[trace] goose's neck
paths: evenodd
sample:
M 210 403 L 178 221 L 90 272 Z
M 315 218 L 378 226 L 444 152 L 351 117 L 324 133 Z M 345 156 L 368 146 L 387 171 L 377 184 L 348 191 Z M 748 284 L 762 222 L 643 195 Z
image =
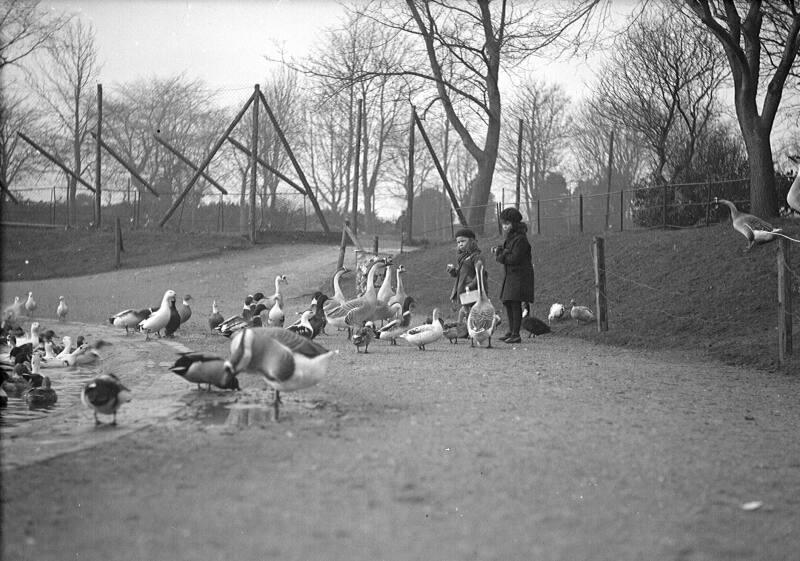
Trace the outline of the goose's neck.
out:
M 396 272 L 396 281 L 397 287 L 396 292 L 400 292 L 403 288 L 402 277 L 402 270 L 398 268 Z
M 730 201 L 722 199 L 720 199 L 720 202 L 724 204 L 729 208 L 731 215 L 732 219 L 736 218 L 740 213 L 739 212 L 735 205 Z
M 374 281 L 377 270 L 381 265 L 380 263 L 375 263 L 370 269 L 368 273 L 367 280 L 367 285 L 365 294 L 376 295 L 377 293 L 374 285 Z

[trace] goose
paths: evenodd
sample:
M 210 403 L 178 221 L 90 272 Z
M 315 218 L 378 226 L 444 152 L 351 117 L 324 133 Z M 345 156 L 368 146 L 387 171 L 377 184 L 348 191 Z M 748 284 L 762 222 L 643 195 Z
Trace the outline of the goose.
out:
M 565 319 L 565 308 L 563 304 L 559 303 L 555 303 L 551 305 L 548 316 L 548 323 L 552 324 L 552 320 L 558 320 Z
M 800 213 L 800 168 L 796 173 L 795 177 L 786 197 L 788 206 L 796 212 Z M 790 159 L 796 162 L 800 162 L 800 157 L 796 157 L 790 156 Z
M 573 298 L 570 303 L 571 304 L 570 313 L 570 317 L 576 321 L 576 323 L 587 323 L 591 322 L 595 320 L 595 316 L 593 312 L 587 307 L 583 306 L 577 306 L 575 301 Z
M 226 337 L 231 337 L 232 334 L 247 327 L 254 327 L 263 325 L 261 315 L 267 308 L 262 304 L 256 305 L 256 307 L 254 312 L 249 320 L 245 320 L 243 316 L 237 315 L 226 319 L 214 329 Z
M 236 333 L 231 339 L 230 356 L 227 364 L 235 375 L 244 372 L 263 376 L 264 380 L 275 392 L 273 401 L 274 419 L 278 421 L 280 398 L 280 392 L 290 392 L 310 387 L 321 381 L 326 375 L 330 361 L 336 351 L 330 351 L 315 342 L 282 328 L 263 327 L 244 329 Z
M 447 322 L 443 324 L 443 336 L 449 340 L 451 344 L 457 344 L 458 338 L 469 338 L 469 334 L 466 321 L 462 321 L 460 322 L 456 321 L 454 322 Z
M 381 261 L 377 261 L 372 264 L 369 270 L 366 281 L 366 290 L 362 296 L 347 301 L 339 307 L 329 311 L 326 310 L 326 318 L 328 323 L 339 328 L 347 328 L 349 338 L 351 326 L 362 325 L 364 322 L 373 320 L 378 301 L 374 281 L 377 271 L 385 266 L 385 262 Z
M 491 337 L 497 324 L 497 319 L 494 307 L 487 295 L 483 284 L 484 280 L 484 267 L 482 262 L 478 262 L 476 268 L 476 277 L 478 288 L 478 299 L 470 309 L 467 319 L 467 326 L 468 334 L 471 340 L 471 346 L 478 344 L 479 347 L 484 340 L 488 342 L 487 348 L 491 348 Z
M 778 235 L 794 242 L 800 243 L 800 240 L 792 238 L 782 233 L 782 230 L 773 226 L 768 222 L 754 215 L 746 213 L 740 212 L 732 202 L 728 200 L 715 197 L 714 200 L 715 205 L 723 204 L 727 206 L 730 210 L 732 224 L 735 230 L 742 234 L 748 240 L 748 244 L 744 251 L 748 251 L 756 244 L 764 244 L 776 240 Z
M 525 302 L 522 317 L 521 327 L 529 332 L 529 337 L 541 335 L 552 332 L 551 331 L 550 327 L 543 321 L 533 316 L 530 312 L 530 307 L 528 303 Z
M 391 308 L 395 311 L 396 318 L 379 329 L 377 337 L 381 340 L 388 340 L 391 345 L 396 345 L 396 339 L 410 328 L 410 323 L 415 305 L 413 297 L 407 296 L 402 304 L 398 303 L 391 304 Z
M 182 302 L 180 307 L 176 306 L 179 314 L 180 320 L 181 325 L 187 322 L 190 318 L 192 314 L 190 303 L 192 299 L 191 295 L 188 294 L 183 297 Z
M 59 296 L 59 302 L 57 306 L 56 313 L 58 321 L 65 321 L 67 314 L 69 309 L 65 301 L 65 296 Z
M 395 314 L 393 310 L 389 308 L 389 300 L 394 294 L 392 287 L 392 280 L 394 268 L 392 264 L 387 264 L 382 282 L 377 294 L 377 305 L 376 310 L 373 316 L 375 320 L 380 320 L 384 321 L 392 318 Z
M 208 323 L 209 327 L 212 331 L 224 321 L 224 319 L 217 306 L 216 300 L 212 300 L 212 310 L 211 314 L 208 319 Z
M 282 299 L 276 298 L 273 305 L 270 309 L 267 315 L 267 325 L 274 327 L 283 327 L 285 320 L 285 314 L 282 305 Z M 262 320 L 263 322 L 263 315 Z
M 340 282 L 341 276 L 350 271 L 351 270 L 345 267 L 341 267 L 334 273 L 332 281 L 333 288 L 334 294 L 330 299 L 331 305 L 337 304 L 342 304 L 348 300 L 341 288 Z
M 33 297 L 33 293 L 29 291 L 26 302 L 24 303 L 24 307 L 28 316 L 32 316 L 37 307 L 37 303 Z
M 368 347 L 371 341 L 374 339 L 375 335 L 374 325 L 372 321 L 367 321 L 361 326 L 353 329 L 351 337 L 351 341 L 356 348 L 358 354 L 362 345 L 364 348 L 364 354 L 368 353 Z
M 157 311 L 153 312 L 149 317 L 141 321 L 138 325 L 139 329 L 146 333 L 146 341 L 148 341 L 151 332 L 159 333 L 161 329 L 166 328 L 171 319 L 171 313 L 175 308 L 175 303 L 176 295 L 175 291 L 168 289 L 163 295 L 161 304 Z
M 426 345 L 430 344 L 440 339 L 443 335 L 443 327 L 442 323 L 439 319 L 439 308 L 434 308 L 432 314 L 432 323 L 428 324 L 423 324 L 413 328 L 397 336 L 410 344 L 415 345 L 421 350 L 425 350 Z
M 396 289 L 394 294 L 389 298 L 388 303 L 390 305 L 397 303 L 402 305 L 408 295 L 405 290 L 403 281 L 402 280 L 402 275 L 404 275 L 406 271 L 405 267 L 402 264 L 397 266 L 396 273 Z
M 230 369 L 226 367 L 226 359 L 211 353 L 190 351 L 179 353 L 179 357 L 169 370 L 180 376 L 189 382 L 196 383 L 199 391 L 202 383 L 207 384 L 207 391 L 211 390 L 211 384 L 221 389 L 240 390 L 238 380 Z
M 30 407 L 40 407 L 52 405 L 57 402 L 57 396 L 56 391 L 52 388 L 50 378 L 44 375 L 43 379 L 42 386 L 29 389 L 24 396 L 26 401 Z
M 313 326 L 311 325 L 310 320 L 315 314 L 315 310 L 305 310 L 301 315 L 299 321 L 294 324 L 290 325 L 287 329 L 309 339 L 313 339 L 315 335 Z
M 142 322 L 150 317 L 152 313 L 150 308 L 145 308 L 140 310 L 128 309 L 122 311 L 109 318 L 109 323 L 116 327 L 121 327 L 125 329 L 126 335 L 130 335 L 130 329 L 137 329 L 141 322 Z
M 131 401 L 131 394 L 129 389 L 124 386 L 116 375 L 109 373 L 101 375 L 86 383 L 83 387 L 81 393 L 81 399 L 84 404 L 94 410 L 94 415 L 95 425 L 103 424 L 99 421 L 97 414 L 100 413 L 107 415 L 113 415 L 113 419 L 110 425 L 116 425 L 116 417 L 118 409 L 125 403 Z
M 283 306 L 283 295 L 281 289 L 281 285 L 288 285 L 288 280 L 286 275 L 277 275 L 275 278 L 275 292 L 271 296 L 265 297 L 255 301 L 258 303 L 263 303 L 269 310 L 273 307 L 276 301 L 280 302 L 281 306 Z

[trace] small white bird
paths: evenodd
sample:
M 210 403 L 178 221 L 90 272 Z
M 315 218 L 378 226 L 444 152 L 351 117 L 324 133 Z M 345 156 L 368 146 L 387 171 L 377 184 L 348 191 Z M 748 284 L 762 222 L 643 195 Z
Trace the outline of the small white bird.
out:
M 149 340 L 150 333 L 154 332 L 158 333 L 168 325 L 171 315 L 171 309 L 174 308 L 176 297 L 176 292 L 170 289 L 164 293 L 160 307 L 147 318 L 141 321 L 138 325 L 139 329 L 146 333 L 146 340 Z
M 413 328 L 397 336 L 410 344 L 415 345 L 421 350 L 425 350 L 426 345 L 430 344 L 442 338 L 443 334 L 443 325 L 439 318 L 439 312 L 438 308 L 434 308 L 432 314 L 432 323 L 428 324 L 423 324 Z
M 593 312 L 587 307 L 583 306 L 577 306 L 575 301 L 573 298 L 570 303 L 571 304 L 570 315 L 572 319 L 576 320 L 576 323 L 587 323 L 591 322 L 595 320 L 595 316 Z
M 565 308 L 563 304 L 555 303 L 551 305 L 548 316 L 548 323 L 552 324 L 553 320 L 560 320 L 565 318 Z
M 37 307 L 37 304 L 32 295 L 33 294 L 29 290 L 27 299 L 24 305 L 26 312 L 28 316 L 32 316 Z
M 65 301 L 65 296 L 59 296 L 59 303 L 56 310 L 56 314 L 59 321 L 65 321 L 67 314 L 69 309 Z

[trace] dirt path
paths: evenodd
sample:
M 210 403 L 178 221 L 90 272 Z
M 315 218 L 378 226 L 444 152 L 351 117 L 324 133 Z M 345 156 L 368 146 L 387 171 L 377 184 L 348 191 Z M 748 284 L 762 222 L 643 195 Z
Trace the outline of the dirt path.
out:
M 734 368 L 669 354 L 644 353 L 590 345 L 555 333 L 511 348 L 477 349 L 441 341 L 427 350 L 374 343 L 367 355 L 357 354 L 339 333 L 321 337 L 321 344 L 340 350 L 327 381 L 305 392 L 286 396 L 283 421 L 242 428 L 227 426 L 219 412 L 230 400 L 263 405 L 268 397 L 259 380 L 248 377 L 238 398 L 225 392 L 199 393 L 162 369 L 176 351 L 165 342 L 143 343 L 141 337 L 114 341 L 116 368 L 131 363 L 143 391 L 119 413 L 119 428 L 95 430 L 85 408 L 12 439 L 3 434 L 3 559 L 281 559 L 370 560 L 467 559 L 626 560 L 793 559 L 800 550 L 800 451 L 797 377 Z M 205 262 L 111 276 L 37 286 L 42 293 L 86 290 L 75 302 L 110 301 L 118 307 L 120 294 L 146 300 L 176 280 L 202 302 L 254 290 L 262 276 L 274 278 L 277 254 L 265 254 L 263 263 L 241 262 L 235 253 L 221 263 Z M 314 286 L 331 268 L 308 257 L 291 261 L 282 271 Z M 203 333 L 204 312 L 177 343 L 225 348 Z M 80 446 L 52 454 L 42 453 L 72 421 Z M 24 454 L 24 441 L 38 441 L 40 456 L 14 466 L 9 459 Z M 153 418 L 138 404 L 163 398 L 171 413 Z M 88 307 L 75 315 L 90 325 L 108 312 Z M 306 286 L 298 282 L 288 287 L 297 296 Z M 332 257 L 322 250 L 315 259 Z

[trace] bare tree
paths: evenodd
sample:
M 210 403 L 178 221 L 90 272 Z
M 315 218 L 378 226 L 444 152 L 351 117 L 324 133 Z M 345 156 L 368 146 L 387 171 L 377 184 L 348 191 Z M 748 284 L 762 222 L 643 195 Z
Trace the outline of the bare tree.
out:
M 41 129 L 40 115 L 35 106 L 26 104 L 23 96 L 3 91 L 0 95 L 0 179 L 4 185 L 10 189 L 12 182 L 41 170 L 40 163 L 33 148 L 21 141 L 17 133 L 22 130 L 34 136 L 42 136 L 30 129 Z
M 80 175 L 85 170 L 91 156 L 91 148 L 86 142 L 96 110 L 96 80 L 99 70 L 94 31 L 91 25 L 86 25 L 78 19 L 63 28 L 48 41 L 45 49 L 47 54 L 32 84 L 56 128 L 55 141 L 47 144 L 55 145 L 55 153 L 71 153 L 71 158 L 65 158 L 74 172 Z M 69 225 L 74 227 L 76 220 L 76 198 L 77 180 L 70 176 L 68 186 Z
M 795 65 L 800 47 L 800 8 L 795 0 L 776 0 L 769 2 L 758 0 L 735 1 L 731 0 L 684 0 L 681 4 L 724 48 L 733 77 L 735 109 L 750 164 L 751 197 L 751 212 L 765 217 L 778 215 L 778 202 L 775 188 L 774 165 L 770 138 L 788 76 Z
M 60 31 L 71 18 L 66 15 L 53 15 L 50 11 L 40 8 L 40 0 L 0 0 L 0 71 L 8 65 L 19 63 L 25 57 L 46 46 L 56 33 Z

